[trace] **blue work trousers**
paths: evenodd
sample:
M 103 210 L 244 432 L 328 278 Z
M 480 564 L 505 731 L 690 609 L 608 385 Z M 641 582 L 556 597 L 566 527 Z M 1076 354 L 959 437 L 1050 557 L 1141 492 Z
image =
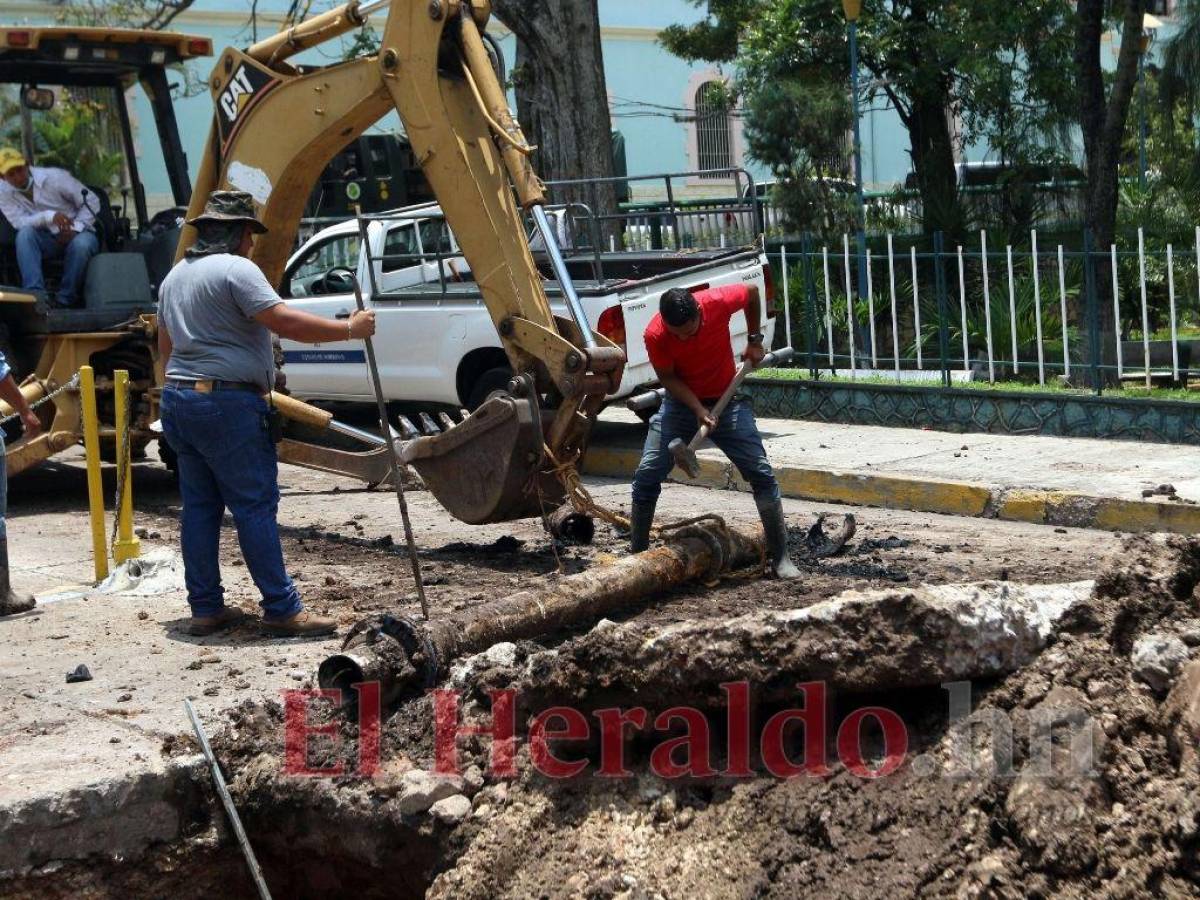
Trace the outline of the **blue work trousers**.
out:
M 303 608 L 297 591 L 285 568 L 276 519 L 279 497 L 276 449 L 268 434 L 266 401 L 254 392 L 233 390 L 205 393 L 168 386 L 163 390 L 161 412 L 164 436 L 177 455 L 180 489 L 182 498 L 181 541 L 188 598 L 194 617 L 214 616 L 223 608 L 223 591 L 219 567 L 219 533 L 225 509 L 232 513 L 246 566 L 260 592 L 265 616 L 273 619 L 291 616 Z
M 734 464 L 743 478 L 750 484 L 756 500 L 778 500 L 781 495 L 749 402 L 735 397 L 724 410 L 709 438 Z M 633 479 L 632 498 L 635 503 L 651 504 L 656 502 L 662 485 L 676 463 L 668 445 L 675 437 L 690 443 L 700 426 L 694 412 L 668 395 L 650 422 L 642 457 Z
M 79 297 L 88 262 L 99 250 L 99 239 L 93 230 L 80 231 L 65 247 L 49 229 L 26 226 L 17 230 L 16 243 L 17 258 L 24 290 L 44 292 L 43 260 L 64 258 L 63 271 L 56 302 L 64 307 L 73 305 Z

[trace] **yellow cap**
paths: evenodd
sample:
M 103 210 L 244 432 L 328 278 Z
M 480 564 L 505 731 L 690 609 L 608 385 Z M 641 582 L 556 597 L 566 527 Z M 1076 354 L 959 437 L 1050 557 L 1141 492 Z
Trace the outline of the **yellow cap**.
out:
M 0 176 L 7 174 L 11 169 L 26 165 L 26 161 L 24 157 L 18 150 L 8 147 L 0 148 Z

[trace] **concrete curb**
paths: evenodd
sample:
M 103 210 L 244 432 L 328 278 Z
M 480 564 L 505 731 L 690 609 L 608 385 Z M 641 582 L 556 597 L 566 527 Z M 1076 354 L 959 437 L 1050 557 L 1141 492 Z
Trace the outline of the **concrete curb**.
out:
M 1091 496 L 1077 493 L 1026 488 L 994 488 L 984 485 L 907 476 L 862 473 L 777 465 L 775 471 L 785 497 L 827 502 L 1006 520 L 1040 524 L 1129 532 L 1159 531 L 1186 534 L 1200 532 L 1200 505 Z M 585 459 L 584 474 L 629 479 L 640 461 L 640 450 L 633 448 L 592 448 Z M 701 471 L 698 479 L 671 478 L 681 483 L 744 491 L 748 486 L 725 459 L 701 458 Z

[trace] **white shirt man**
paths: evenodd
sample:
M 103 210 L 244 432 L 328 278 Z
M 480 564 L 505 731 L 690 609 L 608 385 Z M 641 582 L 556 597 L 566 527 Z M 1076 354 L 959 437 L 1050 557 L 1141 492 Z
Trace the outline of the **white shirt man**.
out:
M 44 292 L 43 260 L 63 258 L 63 272 L 56 299 L 60 306 L 69 307 L 77 302 L 89 260 L 99 249 L 99 240 L 94 230 L 95 216 L 93 205 L 99 202 L 94 196 L 85 201 L 85 186 L 65 169 L 29 166 L 19 152 L 11 148 L 0 148 L 0 211 L 17 232 L 16 248 L 23 289 L 36 293 Z

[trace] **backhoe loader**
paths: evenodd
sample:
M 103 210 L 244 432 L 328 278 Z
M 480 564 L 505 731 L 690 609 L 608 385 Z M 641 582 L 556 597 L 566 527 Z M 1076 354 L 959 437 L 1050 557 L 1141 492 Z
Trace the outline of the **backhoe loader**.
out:
M 189 216 L 198 215 L 212 189 L 239 189 L 253 195 L 268 233 L 258 236 L 250 257 L 277 284 L 293 245 L 306 200 L 322 170 L 339 150 L 390 111 L 399 113 L 414 151 L 474 276 L 515 375 L 505 391 L 498 391 L 462 421 L 442 433 L 409 437 L 402 452 L 440 503 L 459 520 L 475 524 L 546 514 L 563 502 L 568 470 L 581 460 L 595 416 L 620 383 L 626 356 L 620 347 L 590 329 L 547 216 L 543 188 L 530 163 L 531 148 L 511 114 L 483 33 L 490 15 L 490 0 L 353 0 L 249 47 L 222 51 L 208 83 L 216 109 L 205 153 L 193 188 Z M 388 10 L 378 53 L 311 72 L 288 62 L 296 54 L 361 26 L 372 12 Z M 523 211 L 537 224 L 570 317 L 553 315 L 521 223 Z M 280 459 L 335 471 L 339 462 L 312 444 L 284 441 Z M 176 259 L 194 242 L 194 230 L 185 226 Z

